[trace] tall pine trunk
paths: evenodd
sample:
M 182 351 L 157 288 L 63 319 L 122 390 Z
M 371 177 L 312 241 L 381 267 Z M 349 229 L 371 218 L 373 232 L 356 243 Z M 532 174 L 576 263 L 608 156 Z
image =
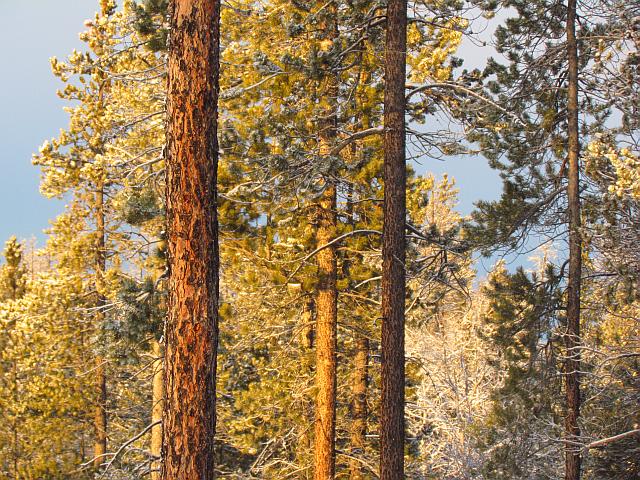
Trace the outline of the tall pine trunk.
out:
M 152 392 L 152 416 L 151 414 L 152 423 L 161 422 L 164 399 L 164 388 L 163 367 L 164 349 L 162 344 L 157 340 L 153 340 L 152 345 L 152 350 L 154 358 L 153 363 Z M 162 437 L 162 423 L 152 426 L 151 433 L 151 439 L 150 452 L 153 458 L 150 465 L 151 469 L 151 480 L 159 480 L 160 476 Z
M 314 480 L 333 480 L 335 473 L 335 445 L 337 362 L 336 354 L 337 338 L 337 262 L 335 245 L 331 245 L 317 253 L 318 281 L 315 304 L 316 310 L 316 389 L 317 387 L 314 456 Z M 336 105 L 338 93 L 337 78 L 333 71 L 327 71 L 323 91 L 327 105 L 319 125 L 319 154 L 327 161 L 331 161 L 330 152 L 336 136 Z M 326 185 L 317 208 L 317 220 L 316 240 L 318 248 L 326 245 L 337 236 L 337 190 L 331 179 L 325 179 Z M 328 8 L 330 16 L 322 21 L 322 32 L 324 39 L 334 41 L 338 36 L 336 3 L 331 3 Z
M 316 308 L 316 385 L 317 389 L 314 456 L 314 480 L 330 480 L 334 478 L 335 468 L 336 375 L 337 365 L 336 354 L 337 332 L 337 264 L 335 248 L 330 246 L 317 253 L 318 275 L 319 277 L 315 304 Z M 337 218 L 336 211 L 336 189 L 334 185 L 329 185 L 323 194 L 318 209 L 317 243 L 319 247 L 325 245 L 335 238 Z
M 567 110 L 568 122 L 568 156 L 569 170 L 568 193 L 569 250 L 569 273 L 567 293 L 567 330 L 565 336 L 566 356 L 566 407 L 565 430 L 566 439 L 565 480 L 579 480 L 581 475 L 581 462 L 580 449 L 575 443 L 579 441 L 580 431 L 578 422 L 580 414 L 580 317 L 581 264 L 582 248 L 580 228 L 581 228 L 581 219 L 579 191 L 579 157 L 580 151 L 579 140 L 578 95 L 578 57 L 576 35 L 576 0 L 569 0 L 567 16 L 568 96 Z
M 97 470 L 106 459 L 107 447 L 107 394 L 106 361 L 100 351 L 95 358 L 95 396 L 94 419 L 94 466 Z M 95 197 L 95 216 L 97 237 L 96 242 L 96 258 L 95 263 L 97 296 L 95 320 L 98 331 L 98 350 L 104 348 L 101 331 L 104 323 L 104 309 L 106 302 L 104 296 L 101 291 L 104 287 L 103 283 L 106 267 L 105 234 L 104 189 L 104 185 L 98 185 Z
M 388 0 L 385 57 L 384 130 L 384 198 L 382 259 L 383 263 L 382 286 L 381 384 L 382 390 L 380 435 L 381 439 L 380 480 L 400 480 L 404 478 L 404 383 L 405 379 L 404 348 L 405 268 L 406 179 L 405 152 L 405 103 L 407 0 Z
M 165 480 L 209 480 L 214 478 L 215 390 L 218 331 L 218 268 L 219 264 L 217 218 L 217 116 L 219 53 L 219 0 L 173 0 L 170 4 L 170 32 L 168 62 L 167 112 L 166 135 L 167 139 L 166 194 L 169 276 L 165 355 L 165 402 L 163 416 L 163 434 L 161 478 Z
M 317 386 L 315 437 L 315 480 L 332 480 L 335 474 L 336 389 L 336 346 L 338 313 L 337 267 L 335 247 L 331 246 L 318 252 L 318 291 L 316 297 L 316 388 Z M 336 237 L 336 186 L 329 185 L 320 200 L 317 237 L 319 246 L 325 245 Z

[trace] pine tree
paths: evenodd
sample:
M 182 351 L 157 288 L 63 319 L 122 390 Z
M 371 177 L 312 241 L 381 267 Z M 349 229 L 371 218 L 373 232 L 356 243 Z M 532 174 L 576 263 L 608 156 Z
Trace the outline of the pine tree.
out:
M 487 457 L 482 468 L 484 475 L 491 478 L 541 478 L 556 475 L 560 468 L 562 452 L 551 439 L 562 434 L 560 426 L 562 415 L 561 385 L 562 354 L 561 347 L 563 326 L 556 313 L 563 301 L 558 271 L 543 261 L 542 271 L 529 274 L 521 268 L 511 275 L 501 263 L 497 267 L 482 290 L 488 301 L 487 311 L 483 318 L 485 325 L 484 334 L 490 348 L 495 352 L 493 362 L 497 371 L 503 371 L 504 378 L 492 393 L 491 409 L 486 422 L 481 428 L 480 445 L 484 447 Z
M 402 377 L 407 434 L 394 447 L 395 459 L 404 460 L 404 476 L 412 478 L 561 478 L 563 441 L 572 436 L 565 475 L 576 477 L 578 461 L 585 478 L 629 479 L 637 476 L 637 366 L 638 268 L 637 34 L 635 6 L 598 1 L 590 11 L 577 5 L 576 57 L 566 38 L 569 11 L 561 1 L 501 2 L 513 14 L 497 32 L 498 48 L 507 61 L 491 62 L 484 75 L 467 71 L 457 83 L 453 55 L 467 26 L 456 3 L 411 4 L 406 35 L 407 80 L 392 82 L 398 99 L 404 94 L 409 152 L 429 158 L 464 151 L 454 133 L 431 132 L 432 118 L 444 114 L 470 125 L 469 133 L 504 176 L 505 195 L 499 202 L 482 203 L 468 232 L 485 249 L 519 247 L 540 234 L 572 243 L 570 264 L 582 259 L 583 276 L 571 270 L 566 291 L 567 265 L 510 273 L 499 266 L 481 292 L 473 289 L 472 259 L 454 205 L 453 183 L 407 173 L 406 214 L 397 224 L 405 238 L 405 294 L 393 313 L 405 312 L 407 364 Z M 220 229 L 219 357 L 215 470 L 223 478 L 378 477 L 381 372 L 380 349 L 381 244 L 384 158 L 382 121 L 384 13 L 376 1 L 313 3 L 244 0 L 222 10 L 223 24 L 217 213 Z M 43 167 L 43 192 L 71 200 L 63 215 L 53 221 L 47 246 L 48 269 L 31 275 L 20 298 L 0 301 L 1 368 L 16 371 L 0 381 L 0 411 L 9 420 L 0 425 L 0 476 L 42 478 L 89 477 L 94 456 L 104 478 L 160 477 L 164 355 L 163 322 L 167 309 L 164 159 L 168 0 L 123 3 L 101 0 L 101 11 L 80 35 L 88 49 L 52 66 L 65 85 L 60 96 L 72 101 L 70 127 L 44 147 L 35 161 Z M 565 410 L 563 398 L 578 399 L 577 388 L 562 390 L 563 377 L 576 386 L 578 350 L 583 407 L 576 422 L 577 403 Z M 580 80 L 577 101 L 568 74 L 571 55 Z M 109 445 L 105 445 L 104 411 L 108 411 Z M 564 413 L 569 422 L 570 436 L 561 427 Z M 93 422 L 99 435 L 93 455 Z M 579 303 L 573 294 L 582 276 Z M 576 155 L 576 141 L 589 146 Z
M 0 450 L 0 467 L 7 478 L 59 478 L 80 461 L 84 426 L 76 420 L 84 418 L 86 403 L 83 393 L 90 387 L 87 379 L 69 375 L 78 360 L 86 352 L 78 342 L 78 333 L 86 328 L 78 311 L 83 305 L 80 292 L 82 284 L 72 272 L 66 271 L 61 275 L 48 271 L 28 271 L 21 260 L 22 255 L 20 243 L 9 241 L 7 263 L 0 268 L 3 288 L 0 306 L 0 323 L 3 327 L 0 338 L 3 348 L 0 357 L 0 407 L 3 422 L 0 432 L 2 443 Z M 81 472 L 78 478 L 86 478 Z
M 69 129 L 61 133 L 60 137 L 44 144 L 34 159 L 34 164 L 41 166 L 45 175 L 40 189 L 48 196 L 58 196 L 70 191 L 74 194 L 73 202 L 82 207 L 71 211 L 79 214 L 78 221 L 86 221 L 93 224 L 95 229 L 91 236 L 86 236 L 87 246 L 91 243 L 91 263 L 76 259 L 78 268 L 92 277 L 94 286 L 95 362 L 96 366 L 93 421 L 94 427 L 94 467 L 99 470 L 107 454 L 107 361 L 104 355 L 105 345 L 104 326 L 106 322 L 105 309 L 108 284 L 105 278 L 107 266 L 107 250 L 112 244 L 112 239 L 108 239 L 106 233 L 107 226 L 115 229 L 113 218 L 110 218 L 110 207 L 105 201 L 105 196 L 116 189 L 112 182 L 116 175 L 106 166 L 110 159 L 107 154 L 105 145 L 113 127 L 107 103 L 110 95 L 110 83 L 101 60 L 114 50 L 114 35 L 117 23 L 112 20 L 117 6 L 111 1 L 103 1 L 93 21 L 88 23 L 89 30 L 81 36 L 89 45 L 96 58 L 74 52 L 65 64 L 54 58 L 52 62 L 53 72 L 67 84 L 60 96 L 67 99 L 80 100 L 79 105 L 72 110 Z M 69 75 L 81 74 L 81 87 L 69 83 Z M 88 83 L 83 75 L 87 75 L 90 79 Z
M 567 360 L 565 365 L 566 385 L 566 406 L 565 433 L 566 437 L 565 480 L 579 480 L 581 476 L 581 456 L 575 445 L 580 439 L 580 428 L 579 424 L 581 399 L 580 394 L 580 373 L 581 369 L 580 354 L 580 306 L 582 275 L 582 257 L 580 187 L 580 167 L 578 83 L 579 62 L 576 35 L 576 13 L 577 5 L 575 0 L 569 0 L 566 23 L 567 31 L 568 85 L 567 100 L 568 176 L 567 198 L 568 206 L 569 253 L 569 266 L 567 292 L 567 329 L 565 340 Z
M 498 202 L 478 202 L 478 209 L 473 215 L 476 225 L 468 229 L 472 236 L 494 251 L 498 246 L 517 251 L 538 242 L 560 237 L 568 243 L 568 264 L 566 286 L 565 377 L 566 451 L 565 478 L 575 480 L 580 478 L 580 455 L 579 446 L 582 442 L 579 426 L 580 398 L 580 371 L 586 370 L 580 361 L 580 315 L 582 271 L 581 262 L 591 246 L 584 241 L 585 231 L 582 221 L 582 211 L 590 211 L 599 201 L 589 193 L 589 184 L 581 178 L 580 144 L 592 133 L 602 128 L 612 110 L 601 102 L 596 92 L 578 88 L 580 81 L 587 85 L 594 74 L 589 60 L 593 59 L 596 33 L 604 27 L 596 12 L 578 11 L 575 2 L 542 1 L 538 2 L 505 2 L 504 6 L 514 6 L 518 14 L 497 29 L 496 36 L 498 53 L 506 55 L 507 65 L 491 59 L 484 73 L 487 88 L 497 102 L 510 100 L 510 109 L 521 119 L 517 123 L 500 121 L 498 109 L 487 108 L 489 115 L 481 122 L 480 135 L 472 134 L 470 138 L 479 142 L 492 167 L 500 171 L 503 179 L 503 195 Z M 559 224 L 565 225 L 563 233 L 556 232 Z M 577 22 L 578 17 L 590 18 L 588 22 Z
M 336 167 L 331 167 L 324 180 L 326 184 L 319 200 L 316 215 L 317 228 L 316 233 L 317 248 L 323 249 L 317 253 L 318 275 L 317 293 L 314 304 L 316 311 L 316 333 L 315 337 L 316 357 L 316 385 L 317 389 L 314 455 L 314 479 L 319 480 L 332 480 L 335 476 L 335 449 L 337 366 L 337 338 L 338 304 L 336 246 L 331 242 L 337 237 L 337 188 L 332 178 Z M 336 138 L 338 90 L 338 78 L 333 70 L 339 66 L 334 64 L 324 74 L 322 90 L 328 99 L 326 110 L 319 112 L 321 118 L 318 123 L 319 145 L 318 149 L 320 157 L 329 157 Z M 322 34 L 321 44 L 326 42 L 332 45 L 338 41 L 337 4 L 333 2 L 330 6 L 323 5 Z M 333 161 L 329 158 L 328 163 Z
M 18 365 L 18 358 L 13 358 L 8 365 L 2 365 L 2 378 L 10 385 L 3 385 L 4 392 L 10 392 L 10 402 L 2 402 L 7 412 L 12 412 L 11 418 L 6 418 L 10 425 L 9 435 L 3 435 L 5 445 L 12 450 L 10 454 L 6 454 L 6 458 L 11 458 L 11 467 L 3 465 L 3 471 L 11 472 L 12 478 L 18 479 L 19 475 L 19 466 L 21 459 L 19 432 L 21 419 L 17 409 L 20 399 L 20 391 Z M 22 297 L 26 290 L 26 270 L 23 264 L 23 248 L 15 236 L 6 241 L 2 254 L 6 262 L 0 269 L 0 302 L 15 301 Z M 6 332 L 2 342 L 9 342 L 15 345 L 19 342 L 12 330 L 11 322 L 15 324 L 15 319 L 8 319 L 11 323 L 7 325 Z M 12 404 L 13 408 L 9 408 L 8 403 Z M 6 346 L 1 349 L 6 350 Z

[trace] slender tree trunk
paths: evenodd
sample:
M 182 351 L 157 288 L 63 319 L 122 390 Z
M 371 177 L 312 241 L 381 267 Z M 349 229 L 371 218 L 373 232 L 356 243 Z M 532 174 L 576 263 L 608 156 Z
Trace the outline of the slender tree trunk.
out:
M 567 331 L 565 337 L 565 342 L 567 353 L 566 372 L 566 414 L 565 423 L 566 437 L 565 480 L 579 480 L 581 475 L 581 462 L 580 449 L 573 443 L 579 440 L 580 430 L 578 422 L 580 415 L 580 333 L 581 264 L 582 248 L 580 228 L 581 228 L 581 217 L 579 191 L 579 156 L 580 152 L 579 139 L 578 96 L 578 58 L 575 28 L 576 24 L 576 0 L 569 0 L 567 16 L 567 50 L 569 70 L 568 81 L 568 102 L 567 106 L 568 124 L 568 154 L 569 172 L 568 195 L 569 237 L 569 273 L 567 293 Z
M 96 242 L 96 278 L 97 298 L 95 319 L 98 332 L 98 346 L 99 352 L 95 358 L 95 389 L 96 401 L 94 409 L 94 467 L 98 470 L 106 459 L 107 447 L 107 385 L 105 359 L 100 351 L 103 347 L 103 337 L 101 332 L 105 319 L 104 309 L 106 302 L 102 291 L 106 266 L 105 241 L 104 185 L 98 185 L 95 197 L 95 216 L 97 237 Z
M 364 454 L 366 443 L 367 417 L 368 413 L 367 406 L 368 368 L 369 340 L 363 333 L 357 332 L 356 337 L 353 377 L 353 384 L 351 408 L 352 419 L 351 430 L 351 452 L 352 458 L 350 462 L 350 479 L 355 480 L 363 480 L 366 478 L 363 471 L 362 464 L 357 458 Z
M 169 270 L 168 291 L 168 313 L 165 350 L 165 402 L 163 414 L 163 437 L 161 478 L 165 480 L 209 480 L 214 478 L 215 395 L 216 361 L 218 334 L 218 270 L 219 264 L 217 218 L 217 115 L 219 56 L 219 0 L 173 0 L 170 4 L 170 34 L 168 59 L 166 196 Z
M 337 366 L 336 355 L 337 331 L 337 264 L 335 248 L 331 246 L 322 250 L 317 254 L 318 272 L 319 276 L 316 299 L 316 385 L 317 389 L 315 433 L 315 480 L 330 480 L 334 478 L 335 470 L 335 441 L 336 373 Z M 317 246 L 325 245 L 336 237 L 336 188 L 332 185 L 328 185 L 320 201 L 318 216 Z
M 314 456 L 314 480 L 332 480 L 335 475 L 335 443 L 337 364 L 336 352 L 337 338 L 337 260 L 335 246 L 331 245 L 317 253 L 318 275 L 319 276 L 316 297 L 316 385 L 317 389 Z M 327 105 L 319 123 L 320 129 L 320 156 L 329 159 L 331 147 L 335 141 L 337 124 L 336 107 L 338 92 L 338 81 L 334 72 L 327 71 L 323 91 Z M 334 184 L 328 182 L 318 204 L 316 238 L 318 247 L 326 245 L 337 236 L 337 190 Z M 335 41 L 338 35 L 336 3 L 331 3 L 327 8 L 328 16 L 322 22 L 322 33 L 325 40 Z
M 94 468 L 99 469 L 102 464 L 106 460 L 105 456 L 107 452 L 107 390 L 106 363 L 101 351 L 105 348 L 102 331 L 105 319 L 105 310 L 106 300 L 103 293 L 104 285 L 104 277 L 106 270 L 106 237 L 104 199 L 105 184 L 101 182 L 96 185 L 95 210 L 96 234 L 95 280 L 97 292 L 96 315 L 95 321 L 98 332 L 98 353 L 95 358 L 95 386 L 96 404 L 94 410 Z M 98 95 L 100 104 L 104 107 L 104 92 L 109 89 L 109 83 L 104 72 L 97 72 L 103 81 L 100 87 Z M 106 19 L 108 7 L 104 1 L 101 5 L 101 16 Z
M 153 368 L 152 391 L 152 413 L 151 418 L 153 423 L 157 422 L 162 420 L 162 416 L 164 399 L 164 380 L 163 376 L 164 354 L 164 347 L 155 339 L 152 343 L 152 350 L 154 357 Z M 158 424 L 151 428 L 151 445 L 150 452 L 153 458 L 150 465 L 151 469 L 151 480 L 160 480 L 161 455 L 162 439 L 162 425 Z
M 382 387 L 380 435 L 381 439 L 380 480 L 400 480 L 404 478 L 404 384 L 405 378 L 404 347 L 405 269 L 406 177 L 405 152 L 405 126 L 404 122 L 405 108 L 406 47 L 407 4 L 406 0 L 389 0 L 387 11 L 387 24 L 385 54 L 384 132 L 384 220 L 382 253 L 383 263 L 382 286 L 381 384 Z

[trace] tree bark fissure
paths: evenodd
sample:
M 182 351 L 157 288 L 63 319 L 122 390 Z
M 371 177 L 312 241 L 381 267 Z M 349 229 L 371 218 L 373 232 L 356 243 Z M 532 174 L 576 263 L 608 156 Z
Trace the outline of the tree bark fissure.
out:
M 165 480 L 209 480 L 214 478 L 214 455 L 213 440 L 216 422 L 215 409 L 215 381 L 218 334 L 218 267 L 219 263 L 216 202 L 217 196 L 217 118 L 220 3 L 216 0 L 174 0 L 170 5 L 171 35 L 169 41 L 167 103 L 167 142 L 166 195 L 169 273 L 168 288 L 168 312 L 165 340 L 165 402 L 163 416 L 163 430 L 161 478 Z

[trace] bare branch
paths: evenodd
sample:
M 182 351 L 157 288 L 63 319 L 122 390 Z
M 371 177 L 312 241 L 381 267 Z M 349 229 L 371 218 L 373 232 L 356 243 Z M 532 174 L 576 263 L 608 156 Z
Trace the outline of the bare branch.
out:
M 596 441 L 586 445 L 584 448 L 589 449 L 599 448 L 607 445 L 614 442 L 636 435 L 640 435 L 640 429 L 635 429 L 630 431 Z

